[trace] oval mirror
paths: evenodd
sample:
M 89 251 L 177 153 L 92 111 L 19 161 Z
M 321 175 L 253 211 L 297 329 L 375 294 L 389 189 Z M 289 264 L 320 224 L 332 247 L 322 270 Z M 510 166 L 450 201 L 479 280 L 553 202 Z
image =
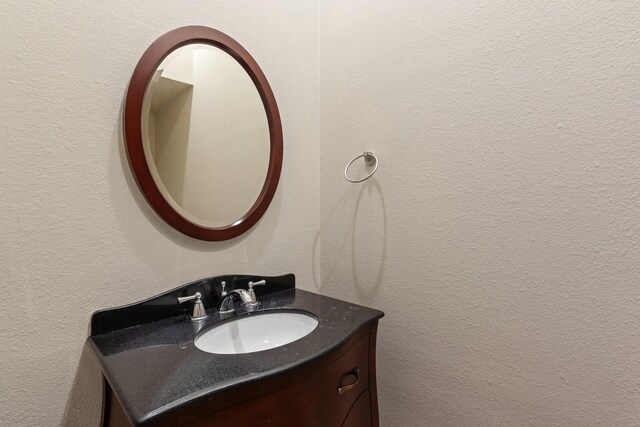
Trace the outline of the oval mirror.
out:
M 282 131 L 277 104 L 265 76 L 248 52 L 229 36 L 211 28 L 194 26 L 176 29 L 160 37 L 144 53 L 135 69 L 127 91 L 124 121 L 127 156 L 137 183 L 150 205 L 170 225 L 184 234 L 203 240 L 216 241 L 231 239 L 245 232 L 259 220 L 271 202 L 278 184 L 282 163 Z

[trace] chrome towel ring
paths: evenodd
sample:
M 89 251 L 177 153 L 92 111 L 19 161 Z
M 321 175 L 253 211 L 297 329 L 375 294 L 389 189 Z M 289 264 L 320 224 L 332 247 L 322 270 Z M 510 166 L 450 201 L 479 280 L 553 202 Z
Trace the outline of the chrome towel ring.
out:
M 366 152 L 366 150 L 363 154 L 356 157 L 349 162 L 346 167 L 344 173 L 345 178 L 350 182 L 354 183 L 358 183 L 366 180 L 370 178 L 376 171 L 378 167 L 379 163 L 377 157 L 371 152 Z M 368 166 L 374 166 L 374 168 L 368 175 L 361 179 L 351 179 L 348 175 L 348 171 L 349 167 L 353 164 L 353 162 L 361 157 L 364 158 L 365 164 Z

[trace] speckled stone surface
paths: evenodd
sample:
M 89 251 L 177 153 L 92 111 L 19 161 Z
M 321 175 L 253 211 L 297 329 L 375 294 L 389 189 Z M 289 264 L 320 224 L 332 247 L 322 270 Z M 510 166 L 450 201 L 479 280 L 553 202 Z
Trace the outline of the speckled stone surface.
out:
M 215 308 L 207 308 L 208 318 L 200 322 L 194 322 L 187 315 L 183 315 L 89 337 L 89 342 L 106 377 L 130 419 L 137 424 L 143 424 L 202 400 L 209 399 L 222 392 L 282 373 L 292 368 L 301 366 L 327 354 L 338 347 L 361 328 L 382 317 L 383 312 L 302 290 L 290 289 L 260 296 L 261 306 L 258 311 L 247 313 L 240 307 L 234 316 L 253 316 L 265 311 L 280 310 L 297 310 L 309 312 L 316 316 L 319 323 L 315 330 L 301 339 L 277 348 L 253 353 L 234 355 L 209 354 L 196 348 L 193 341 L 198 333 L 214 325 L 230 319 L 221 319 Z

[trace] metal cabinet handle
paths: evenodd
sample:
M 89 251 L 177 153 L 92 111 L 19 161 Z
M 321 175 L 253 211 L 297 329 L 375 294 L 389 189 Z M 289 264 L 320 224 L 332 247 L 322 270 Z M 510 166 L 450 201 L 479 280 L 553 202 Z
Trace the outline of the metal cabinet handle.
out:
M 340 381 L 340 385 L 337 390 L 339 396 L 341 395 L 349 390 L 353 388 L 358 384 L 359 380 L 359 369 L 357 366 L 353 371 L 343 376 Z M 349 384 L 344 384 L 344 382 L 349 380 L 353 382 L 347 383 Z

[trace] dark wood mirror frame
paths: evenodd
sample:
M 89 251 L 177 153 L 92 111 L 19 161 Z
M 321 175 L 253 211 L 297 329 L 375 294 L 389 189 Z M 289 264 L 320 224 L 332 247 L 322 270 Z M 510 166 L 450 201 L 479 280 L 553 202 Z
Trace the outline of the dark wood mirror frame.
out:
M 127 90 L 124 113 L 124 129 L 126 150 L 129 163 L 137 184 L 148 202 L 163 220 L 178 231 L 197 239 L 208 241 L 218 241 L 229 240 L 242 234 L 254 226 L 266 211 L 274 196 L 279 180 L 282 166 L 283 148 L 283 139 L 281 121 L 275 98 L 266 78 L 256 62 L 240 44 L 226 34 L 208 27 L 196 26 L 189 26 L 176 29 L 165 34 L 152 43 L 142 56 L 134 71 Z M 254 83 L 263 102 L 268 122 L 270 138 L 270 156 L 267 175 L 260 194 L 251 208 L 240 218 L 229 225 L 218 228 L 205 227 L 188 220 L 178 213 L 165 199 L 155 183 L 148 166 L 143 147 L 142 120 L 143 101 L 147 87 L 158 65 L 172 52 L 180 47 L 196 43 L 208 44 L 217 47 L 232 56 L 246 71 Z

